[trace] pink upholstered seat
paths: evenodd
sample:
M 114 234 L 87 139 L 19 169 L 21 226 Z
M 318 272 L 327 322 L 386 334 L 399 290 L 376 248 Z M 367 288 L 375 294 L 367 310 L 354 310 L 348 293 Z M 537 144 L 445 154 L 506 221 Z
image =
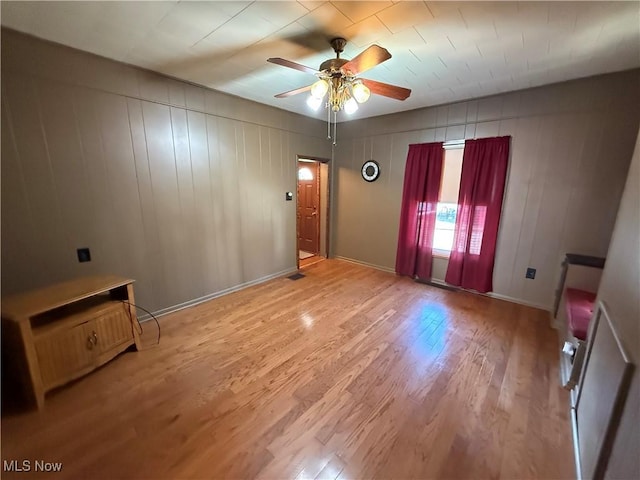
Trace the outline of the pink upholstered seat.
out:
M 567 288 L 565 294 L 565 301 L 568 324 L 568 328 L 572 335 L 581 340 L 586 340 L 589 323 L 593 310 L 593 306 L 597 295 L 594 293 L 572 288 Z

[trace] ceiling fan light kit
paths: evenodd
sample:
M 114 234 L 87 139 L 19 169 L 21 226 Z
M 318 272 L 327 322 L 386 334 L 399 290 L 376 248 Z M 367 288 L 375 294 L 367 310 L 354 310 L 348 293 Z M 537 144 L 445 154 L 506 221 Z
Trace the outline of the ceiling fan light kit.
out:
M 366 102 L 369 98 L 371 93 L 370 89 L 365 85 L 361 83 L 355 83 L 352 88 L 353 96 L 358 103 L 362 103 Z
M 322 100 L 324 96 L 327 92 L 329 88 L 329 84 L 325 79 L 320 79 L 311 86 L 311 95 L 316 98 Z
M 352 97 L 345 102 L 343 107 L 345 111 L 347 114 L 351 114 L 358 110 L 358 104 L 355 99 Z
M 322 97 L 319 98 L 312 95 L 308 97 L 306 102 L 309 107 L 314 111 L 317 111 L 322 104 Z
M 337 113 L 343 109 L 347 114 L 351 114 L 358 110 L 358 104 L 365 103 L 373 93 L 402 101 L 409 97 L 412 90 L 372 80 L 356 77 L 361 73 L 391 58 L 391 54 L 385 49 L 377 45 L 372 45 L 351 60 L 341 59 L 340 55 L 346 44 L 345 38 L 335 38 L 330 42 L 336 54 L 336 58 L 330 59 L 323 62 L 318 70 L 281 58 L 268 58 L 268 62 L 316 75 L 320 79 L 311 85 L 275 95 L 276 98 L 283 98 L 310 91 L 310 95 L 307 99 L 307 105 L 316 112 L 324 102 L 327 113 L 327 120 L 328 138 L 333 140 L 336 145 Z M 333 137 L 331 133 L 331 115 L 333 111 Z

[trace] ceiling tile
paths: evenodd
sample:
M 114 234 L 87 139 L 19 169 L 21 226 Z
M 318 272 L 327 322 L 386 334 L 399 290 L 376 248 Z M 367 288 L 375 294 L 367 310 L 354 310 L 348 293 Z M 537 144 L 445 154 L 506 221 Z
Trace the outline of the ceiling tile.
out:
M 236 50 L 240 50 L 274 33 L 280 28 L 253 12 L 251 12 L 247 9 L 240 13 L 218 28 L 202 40 L 193 46 L 194 51 L 198 52 L 223 49 L 227 50 L 228 56 L 231 56 Z M 250 24 L 250 28 L 246 27 Z
M 458 9 L 468 29 L 475 23 L 490 23 L 497 18 L 503 17 L 512 18 L 517 12 L 517 4 L 514 2 L 460 2 Z
M 561 25 L 566 29 L 573 30 L 577 22 L 578 10 L 569 2 L 549 2 L 548 9 L 548 24 L 554 24 Z
M 297 2 L 228 2 L 224 1 L 184 2 L 0 2 L 2 25 L 52 41 L 147 68 L 236 95 L 314 117 L 324 114 L 307 112 L 304 95 L 275 100 L 274 94 L 310 84 L 314 76 L 265 62 L 268 57 L 279 56 L 314 68 L 335 55 L 327 41 L 334 36 L 344 36 L 348 40 L 342 58 L 352 58 L 374 42 L 389 50 L 393 58 L 366 72 L 366 77 L 411 88 L 412 96 L 403 103 L 377 96 L 351 118 L 360 118 L 427 106 L 607 72 L 640 67 L 640 11 L 636 2 L 322 2 L 301 0 Z
M 207 3 L 214 4 L 217 9 L 219 9 L 226 14 L 230 16 L 235 16 L 241 12 L 253 3 L 252 1 L 212 1 Z M 206 3 L 201 1 L 198 0 L 189 2 L 190 3 L 199 4 Z M 181 0 L 182 4 L 185 0 Z
M 331 55 L 332 51 L 329 43 L 327 39 L 308 30 L 296 21 L 275 33 L 250 46 L 240 53 L 243 55 L 254 56 L 258 51 L 262 57 L 257 56 L 263 60 L 260 63 L 270 57 L 279 57 L 284 58 L 301 63 L 306 65 L 307 59 L 311 58 L 319 52 L 322 52 L 327 55 Z M 316 68 L 318 65 L 308 65 Z
M 114 26 L 122 30 L 147 32 L 159 23 L 171 10 L 177 6 L 177 1 L 155 2 L 123 2 L 115 1 L 113 2 L 97 2 L 100 6 L 101 10 L 100 14 L 102 23 Z M 74 14 L 73 16 L 76 20 L 80 21 Z
M 330 3 L 324 3 L 319 7 L 299 19 L 298 22 L 311 31 L 320 31 L 328 33 L 330 35 L 344 35 L 344 30 L 354 23 Z
M 372 16 L 384 9 L 393 5 L 392 2 L 384 1 L 333 1 L 332 4 L 353 22 L 359 22 Z
M 244 11 L 239 15 L 256 15 L 281 28 L 295 21 L 308 13 L 308 10 L 299 3 L 291 1 L 270 1 L 266 2 L 258 1 L 253 3 Z M 244 28 L 246 29 L 246 24 Z
M 326 4 L 327 3 L 323 1 L 307 0 L 298 0 L 298 2 L 308 10 L 311 11 L 316 9 Z
M 389 50 L 393 54 L 402 49 L 408 53 L 410 49 L 417 49 L 427 45 L 422 38 L 414 28 L 410 28 L 395 34 L 389 34 L 382 36 L 378 39 L 379 45 Z
M 376 16 L 372 16 L 349 27 L 345 31 L 345 38 L 352 44 L 359 47 L 364 47 L 376 42 L 388 32 L 387 30 Z
M 388 8 L 381 11 L 376 15 L 391 32 L 396 33 L 400 32 L 417 24 L 423 23 L 434 18 L 424 2 L 405 1 L 396 4 Z
M 175 37 L 175 41 L 183 44 L 187 46 L 191 46 L 202 39 L 229 20 L 233 16 L 226 12 L 215 3 L 201 2 L 180 2 L 177 6 L 170 11 L 158 24 L 155 28 L 160 32 Z
M 438 1 L 434 2 L 426 2 L 426 4 L 434 18 L 441 19 L 448 17 L 457 17 L 461 19 L 461 16 L 459 12 L 459 2 L 445 2 Z

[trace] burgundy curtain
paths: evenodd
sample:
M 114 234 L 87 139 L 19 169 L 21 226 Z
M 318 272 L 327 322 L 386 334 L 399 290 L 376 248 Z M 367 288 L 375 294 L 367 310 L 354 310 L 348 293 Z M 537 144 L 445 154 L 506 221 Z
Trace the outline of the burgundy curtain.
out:
M 465 141 L 454 240 L 445 279 L 447 283 L 484 293 L 492 290 L 492 278 L 498 230 L 508 164 L 510 136 Z
M 396 263 L 396 273 L 426 279 L 431 278 L 432 260 L 432 248 L 436 217 L 437 205 L 442 174 L 444 150 L 441 142 L 410 145 L 407 160 L 405 172 Z

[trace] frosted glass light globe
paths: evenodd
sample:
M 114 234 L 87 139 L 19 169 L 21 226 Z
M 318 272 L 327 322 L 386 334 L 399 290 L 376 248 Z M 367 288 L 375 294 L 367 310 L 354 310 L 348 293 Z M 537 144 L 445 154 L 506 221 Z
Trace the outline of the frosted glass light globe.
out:
M 356 83 L 352 88 L 353 96 L 358 103 L 364 103 L 369 99 L 370 95 L 370 89 L 365 85 L 360 83 Z
M 312 110 L 317 111 L 321 105 L 322 103 L 322 98 L 317 98 L 313 96 L 309 96 L 307 99 L 307 104 Z
M 358 110 L 358 104 L 354 98 L 349 98 L 344 104 L 344 109 L 347 114 L 351 114 Z
M 322 99 L 326 93 L 329 87 L 329 85 L 327 81 L 320 79 L 311 86 L 311 95 L 318 99 Z

